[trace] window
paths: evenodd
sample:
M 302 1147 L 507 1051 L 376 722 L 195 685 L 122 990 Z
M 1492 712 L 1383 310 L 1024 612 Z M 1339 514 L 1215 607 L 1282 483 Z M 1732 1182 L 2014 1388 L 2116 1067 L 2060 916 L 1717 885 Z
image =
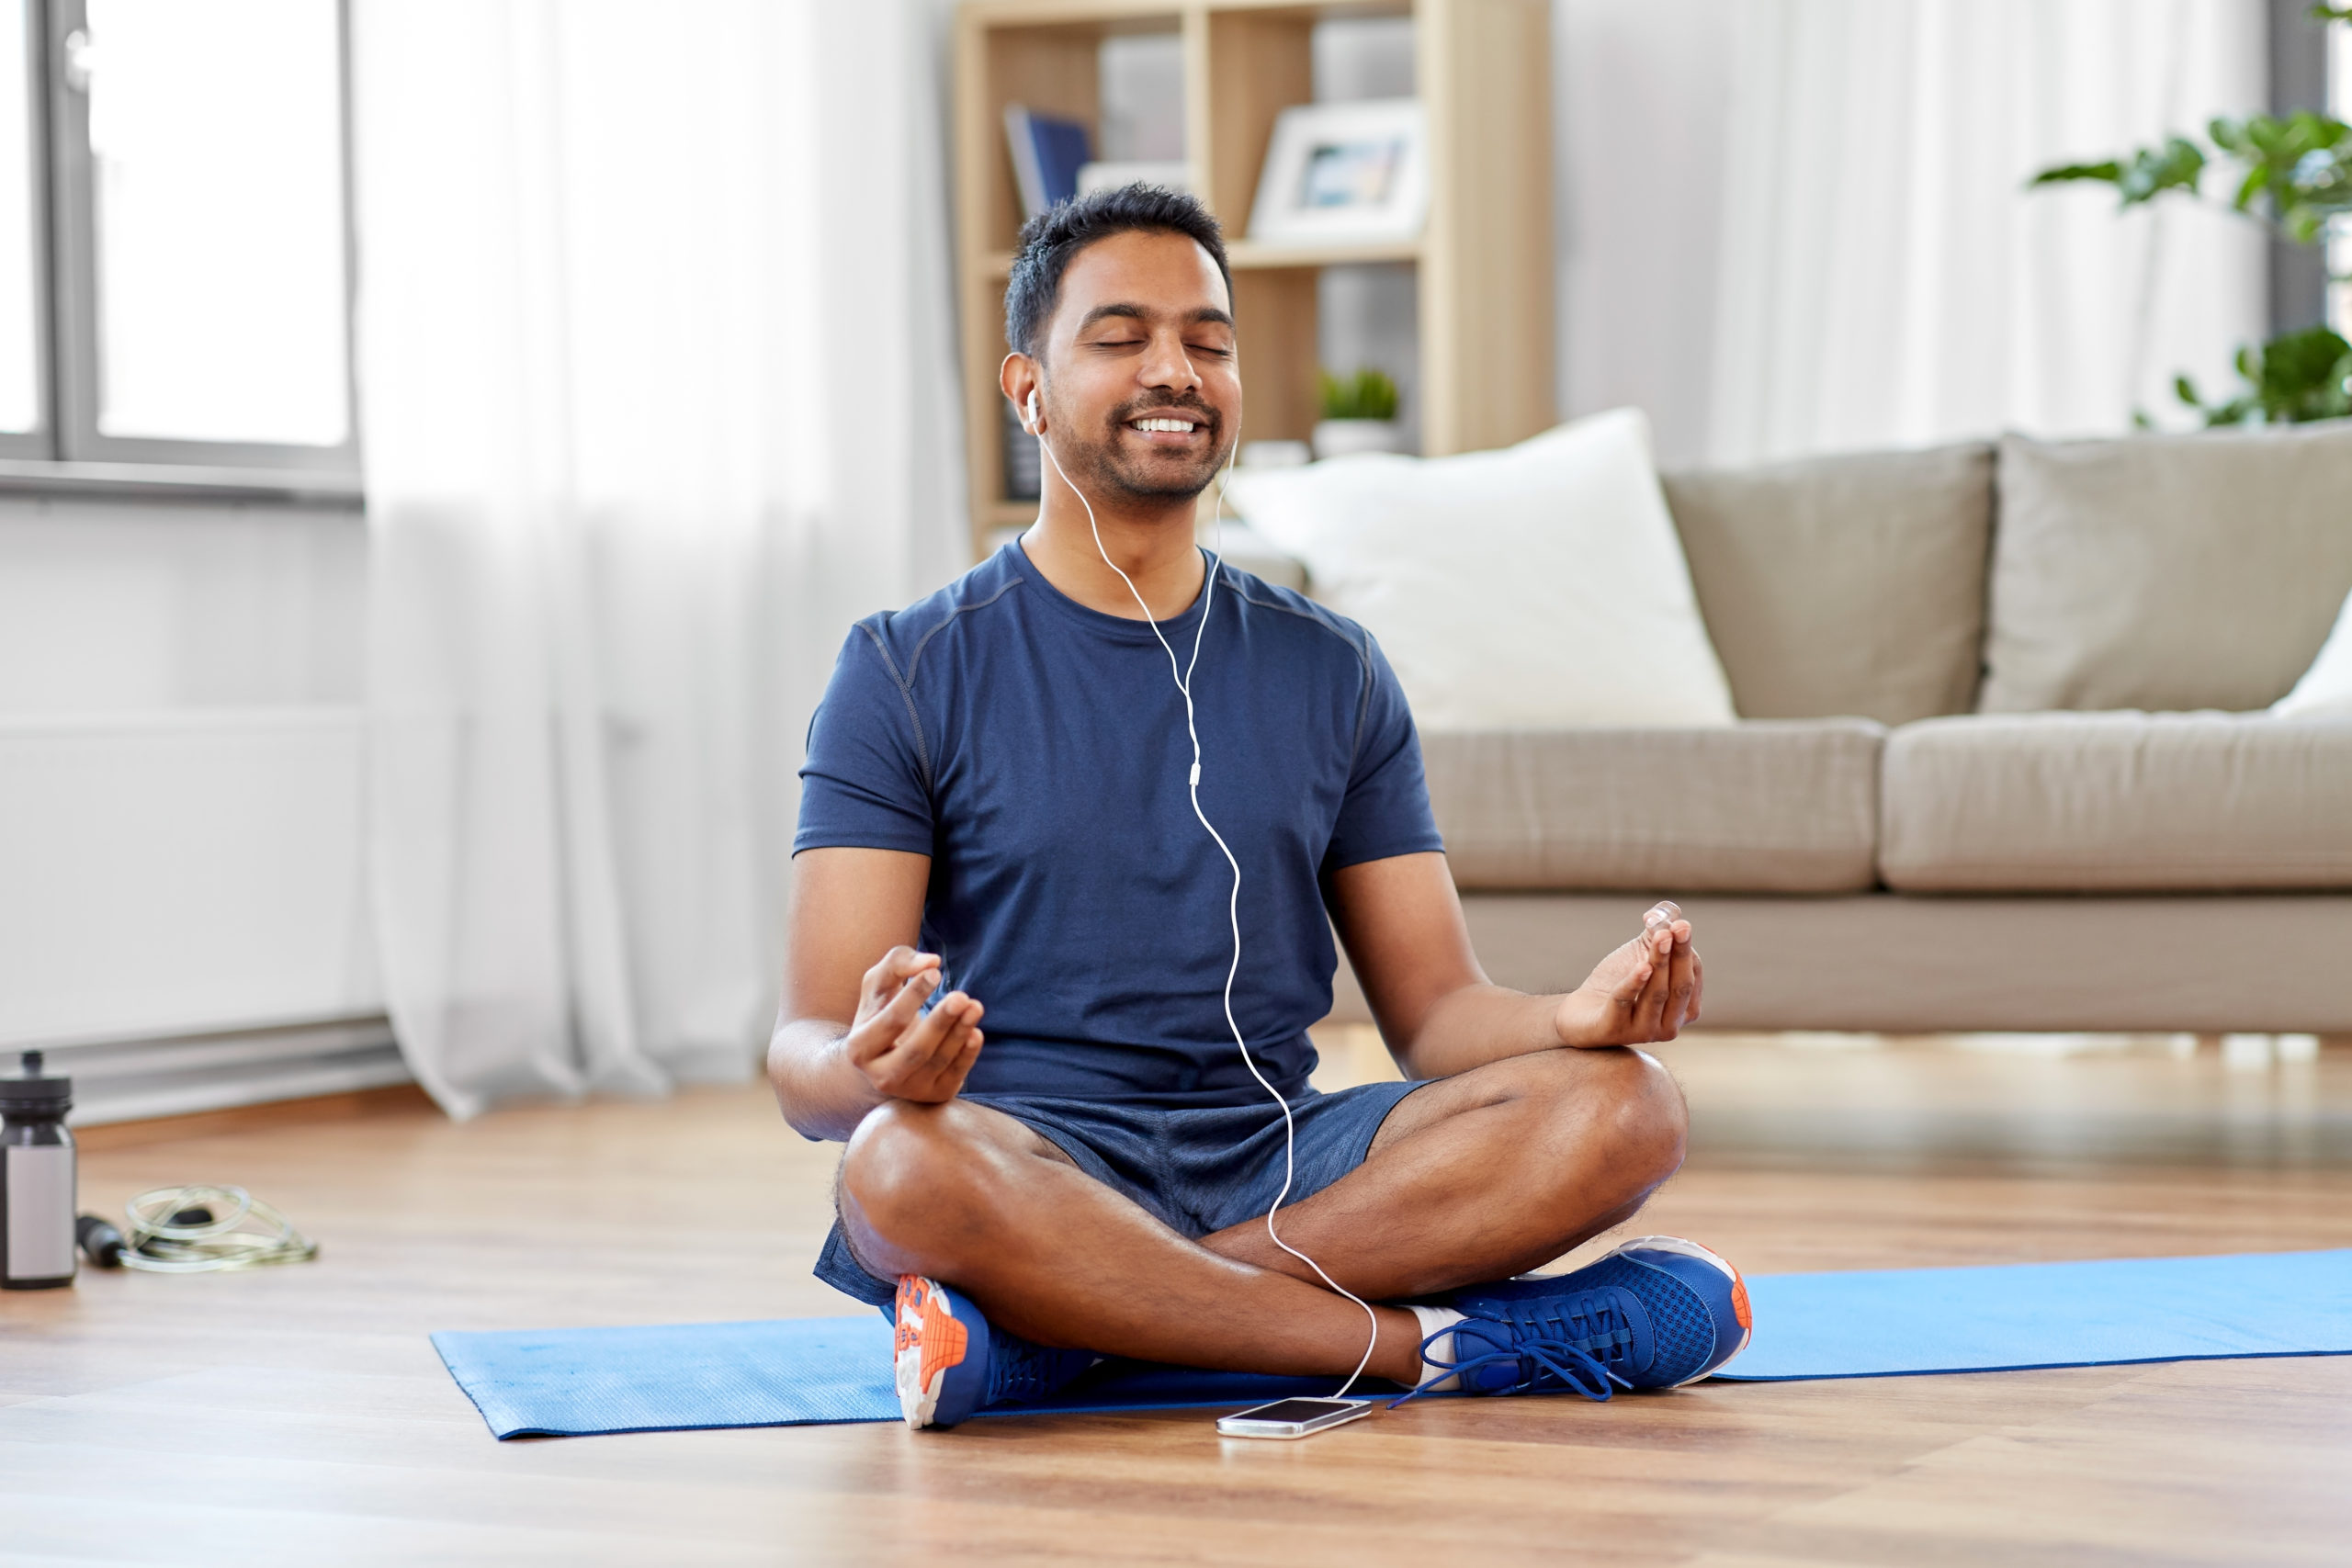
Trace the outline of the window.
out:
M 323 479 L 351 485 L 358 471 L 350 367 L 343 27 L 339 0 L 0 0 L 0 457 L 52 465 L 99 465 L 160 479 L 209 476 L 296 487 Z

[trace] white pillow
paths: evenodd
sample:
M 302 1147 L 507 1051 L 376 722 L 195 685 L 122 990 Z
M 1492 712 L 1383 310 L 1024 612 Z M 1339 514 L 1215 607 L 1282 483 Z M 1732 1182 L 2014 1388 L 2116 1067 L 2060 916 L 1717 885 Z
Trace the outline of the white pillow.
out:
M 1231 501 L 1255 531 L 1306 563 L 1317 599 L 1370 628 L 1396 670 L 1421 728 L 1433 730 L 1593 726 L 1725 726 L 1736 719 L 1726 680 L 1698 611 L 1685 558 L 1656 477 L 1645 414 L 1624 408 L 1568 423 L 1509 449 L 1426 460 L 1376 453 L 1232 477 Z
M 2352 593 L 2348 593 L 2331 631 L 2311 665 L 2292 689 L 2267 709 L 2271 715 L 2293 717 L 2314 716 L 2352 718 Z

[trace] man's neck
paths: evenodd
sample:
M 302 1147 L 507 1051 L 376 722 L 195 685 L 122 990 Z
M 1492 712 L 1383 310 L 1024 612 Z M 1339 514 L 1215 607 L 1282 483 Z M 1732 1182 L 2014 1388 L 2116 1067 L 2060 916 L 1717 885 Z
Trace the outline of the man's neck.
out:
M 1023 536 L 1023 547 L 1032 565 L 1060 592 L 1090 609 L 1127 619 L 1143 619 L 1136 595 L 1140 592 L 1154 619 L 1166 620 L 1183 614 L 1196 600 L 1205 579 L 1205 564 L 1193 538 L 1194 500 L 1188 498 L 1148 506 L 1111 504 L 1103 498 L 1094 499 L 1094 526 L 1080 499 L 1047 467 L 1045 497 L 1038 522 Z M 1117 572 L 1123 570 L 1135 585 L 1132 592 Z

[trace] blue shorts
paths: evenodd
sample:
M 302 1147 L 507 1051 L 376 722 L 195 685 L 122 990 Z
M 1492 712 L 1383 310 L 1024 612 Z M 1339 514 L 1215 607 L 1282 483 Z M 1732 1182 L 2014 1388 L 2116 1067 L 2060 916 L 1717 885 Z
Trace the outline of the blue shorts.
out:
M 1037 1096 L 975 1095 L 965 1098 L 1014 1118 L 1061 1149 L 1080 1170 L 1127 1198 L 1183 1235 L 1193 1239 L 1264 1215 L 1281 1190 L 1284 1174 L 1283 1117 L 1272 1101 L 1244 1106 L 1172 1109 Z M 1419 1082 L 1381 1082 L 1326 1094 L 1306 1089 L 1291 1100 L 1295 1125 L 1295 1173 L 1286 1202 L 1295 1203 L 1335 1183 L 1361 1165 L 1387 1114 Z M 836 1219 L 815 1267 L 816 1277 L 858 1299 L 890 1311 L 896 1286 L 866 1271 L 852 1256 Z

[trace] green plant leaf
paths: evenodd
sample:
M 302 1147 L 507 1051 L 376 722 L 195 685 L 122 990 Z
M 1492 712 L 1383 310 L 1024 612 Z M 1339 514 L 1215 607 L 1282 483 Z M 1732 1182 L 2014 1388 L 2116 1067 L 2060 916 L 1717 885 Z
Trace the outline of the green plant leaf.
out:
M 2255 201 L 2269 189 L 2269 172 L 2262 164 L 2256 164 L 2245 175 L 2233 196 L 2233 206 L 2241 212 L 2250 211 Z
M 2257 392 L 2267 416 L 2284 423 L 2341 417 L 2352 410 L 2352 344 L 2332 330 L 2323 325 L 2284 334 L 2263 346 Z
M 2284 117 L 2256 116 L 2242 120 L 2216 118 L 2209 129 L 2216 144 L 2244 163 L 2246 168 L 2233 197 L 2234 209 L 2265 218 L 2299 243 L 2313 243 L 2331 216 L 2352 209 L 2352 125 L 2305 109 Z
M 2148 201 L 2167 189 L 2181 189 L 2196 193 L 2206 162 L 2202 150 L 2184 138 L 2173 135 L 2161 149 L 2143 149 L 2135 152 L 2128 164 L 2119 187 L 2126 204 Z
M 2255 423 L 2290 423 L 2352 416 L 2352 344 L 2330 328 L 2319 326 L 2282 334 L 2262 344 L 2242 346 L 2233 358 L 2245 389 L 2224 403 L 2205 405 L 2187 375 L 2175 377 L 2175 389 L 2185 404 L 2197 409 L 2209 427 Z
M 2029 187 L 2062 182 L 2092 181 L 2119 184 L 2122 175 L 2121 165 L 2113 159 L 2099 163 L 2060 165 L 2040 171 L 2029 180 Z
M 2206 128 L 2216 151 L 2243 165 L 2230 201 L 2234 209 L 2272 225 L 2296 243 L 2317 243 L 2332 219 L 2352 211 L 2352 125 L 2324 115 L 2302 109 L 2286 116 L 2215 117 Z M 2196 142 L 2175 134 L 2160 145 L 2138 149 L 2120 159 L 2060 165 L 2042 170 L 2029 179 L 2029 187 L 2074 180 L 2114 184 L 2124 208 L 2147 202 L 2172 189 L 2200 197 L 2207 154 Z
M 2029 186 L 2072 181 L 2094 181 L 2116 185 L 2123 207 L 2147 202 L 2167 190 L 2179 189 L 2196 195 L 2206 162 L 2204 152 L 2195 143 L 2176 134 L 2160 146 L 2138 149 L 2120 160 L 2054 166 L 2037 173 L 2029 182 Z

